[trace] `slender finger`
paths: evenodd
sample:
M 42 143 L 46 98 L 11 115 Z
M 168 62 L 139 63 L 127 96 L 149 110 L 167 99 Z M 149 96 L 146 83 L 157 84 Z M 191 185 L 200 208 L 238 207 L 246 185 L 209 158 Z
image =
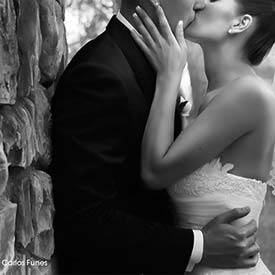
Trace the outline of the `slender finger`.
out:
M 243 258 L 251 258 L 256 256 L 260 251 L 260 249 L 258 245 L 256 244 L 252 246 L 245 251 L 242 255 Z
M 229 224 L 236 220 L 241 218 L 249 214 L 250 210 L 249 208 L 235 208 L 220 215 L 215 218 L 215 222 L 218 223 L 225 223 Z
M 147 30 L 148 31 L 155 42 L 158 42 L 161 36 L 160 32 L 159 31 L 156 26 L 152 20 L 148 15 L 145 10 L 144 10 L 139 6 L 137 6 L 136 9 L 136 11 L 139 16 L 143 22 Z
M 151 3 L 153 7 L 157 7 L 159 4 L 160 3 L 156 0 L 150 0 L 149 2 Z
M 144 41 L 149 47 L 153 48 L 154 42 L 151 36 L 144 25 L 144 24 L 140 18 L 139 18 L 138 14 L 134 13 L 133 16 L 136 26 L 136 28 L 138 31 L 142 36 Z
M 132 32 L 131 30 L 131 34 L 133 38 L 138 45 L 144 52 L 148 57 L 150 55 L 150 51 L 146 44 L 143 40 L 142 36 L 138 33 L 136 32 L 138 31 L 133 30 Z
M 255 245 L 257 240 L 257 238 L 256 234 L 255 234 L 251 235 L 251 236 L 247 238 L 247 247 L 250 247 Z
M 248 258 L 243 260 L 242 262 L 242 266 L 240 267 L 246 268 L 250 268 L 255 267 L 258 262 L 259 258 L 259 254 L 258 254 L 253 257 Z
M 176 40 L 177 38 L 178 43 L 182 49 L 186 49 L 187 47 L 184 35 L 183 23 L 182 19 L 178 24 L 176 30 Z
M 163 35 L 163 37 L 169 40 L 171 40 L 175 39 L 175 38 L 169 24 L 164 12 L 161 6 L 159 5 L 157 5 L 156 8 L 156 13 L 159 21 L 161 34 Z
M 255 220 L 251 220 L 250 222 L 239 229 L 239 237 L 242 238 L 247 238 L 253 235 L 256 235 L 258 228 L 257 229 L 257 224 Z
M 131 33 L 131 34 L 133 38 L 137 44 L 141 49 L 144 53 L 146 57 L 147 57 L 149 61 L 151 61 L 153 67 L 155 68 L 155 61 L 151 54 L 151 51 L 143 40 L 143 38 L 136 30 L 132 30 Z

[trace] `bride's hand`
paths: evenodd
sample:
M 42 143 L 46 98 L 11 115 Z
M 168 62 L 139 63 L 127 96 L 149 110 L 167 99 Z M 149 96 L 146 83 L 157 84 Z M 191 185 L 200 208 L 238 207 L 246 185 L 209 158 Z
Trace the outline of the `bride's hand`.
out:
M 183 70 L 186 64 L 187 58 L 187 47 L 184 36 L 183 23 L 182 21 L 179 22 L 176 29 L 176 35 L 173 34 L 163 10 L 159 4 L 154 4 L 156 10 L 156 14 L 159 21 L 160 31 L 156 26 L 152 20 L 142 8 L 138 6 L 133 16 L 136 24 L 137 31 L 133 31 L 131 32 L 134 39 L 143 51 L 159 75 L 170 75 L 174 77 L 177 76 L 181 78 Z

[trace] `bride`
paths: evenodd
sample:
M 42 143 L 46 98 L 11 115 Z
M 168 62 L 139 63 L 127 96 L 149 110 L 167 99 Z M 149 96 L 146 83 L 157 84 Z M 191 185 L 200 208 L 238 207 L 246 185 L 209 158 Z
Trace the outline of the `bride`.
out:
M 145 183 L 149 188 L 156 189 L 167 188 L 176 206 L 179 226 L 201 230 L 207 235 L 206 224 L 217 215 L 235 207 L 251 206 L 251 212 L 249 216 L 237 221 L 240 226 L 252 218 L 258 222 L 264 201 L 273 158 L 275 139 L 275 97 L 270 86 L 257 76 L 252 67 L 260 63 L 268 52 L 275 41 L 275 2 L 271 0 L 225 0 L 211 1 L 207 0 L 204 9 L 197 13 L 194 20 L 185 30 L 186 37 L 191 40 L 200 44 L 204 52 L 207 76 L 209 81 L 208 92 L 197 118 L 184 129 L 174 141 L 174 117 L 182 74 L 187 58 L 183 27 L 183 22 L 179 22 L 174 35 L 159 4 L 155 4 L 159 28 L 153 23 L 144 10 L 138 7 L 134 17 L 138 32 L 132 31 L 133 37 L 151 62 L 157 72 L 156 88 L 153 102 L 143 138 L 142 159 L 142 175 Z M 249 274 L 266 275 L 271 274 L 260 258 L 256 267 L 245 269 L 220 270 L 203 266 L 207 255 L 203 255 L 202 262 L 196 266 L 191 274 L 235 274 Z

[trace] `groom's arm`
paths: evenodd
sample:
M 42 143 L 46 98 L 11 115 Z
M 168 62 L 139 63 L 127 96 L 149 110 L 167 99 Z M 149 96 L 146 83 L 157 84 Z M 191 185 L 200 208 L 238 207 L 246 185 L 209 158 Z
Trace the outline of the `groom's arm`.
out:
M 119 187 L 116 180 L 120 169 L 127 156 L 128 139 L 130 124 L 124 85 L 108 68 L 100 66 L 86 65 L 76 68 L 66 77 L 67 85 L 63 87 L 69 89 L 53 103 L 53 129 L 55 178 L 60 180 L 55 184 L 55 197 L 60 199 L 62 195 L 62 202 L 55 200 L 59 229 L 66 228 L 58 237 L 66 239 L 70 236 L 70 248 L 84 255 L 91 255 L 91 271 L 110 273 L 116 271 L 124 272 L 171 273 L 184 273 L 193 248 L 193 235 L 192 230 L 186 230 L 162 225 L 143 220 L 116 208 L 114 203 Z M 102 266 L 100 260 L 107 263 Z

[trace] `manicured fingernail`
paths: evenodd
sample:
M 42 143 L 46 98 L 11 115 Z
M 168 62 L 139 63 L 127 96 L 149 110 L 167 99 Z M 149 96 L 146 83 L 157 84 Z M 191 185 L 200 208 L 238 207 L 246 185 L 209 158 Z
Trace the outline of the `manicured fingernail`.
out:
M 179 22 L 179 26 L 182 27 L 183 25 L 183 21 L 181 19 Z
M 139 7 L 138 5 L 136 8 L 137 11 L 140 11 L 141 9 L 140 5 Z
M 134 12 L 132 16 L 135 18 L 137 18 L 139 16 L 135 13 Z

